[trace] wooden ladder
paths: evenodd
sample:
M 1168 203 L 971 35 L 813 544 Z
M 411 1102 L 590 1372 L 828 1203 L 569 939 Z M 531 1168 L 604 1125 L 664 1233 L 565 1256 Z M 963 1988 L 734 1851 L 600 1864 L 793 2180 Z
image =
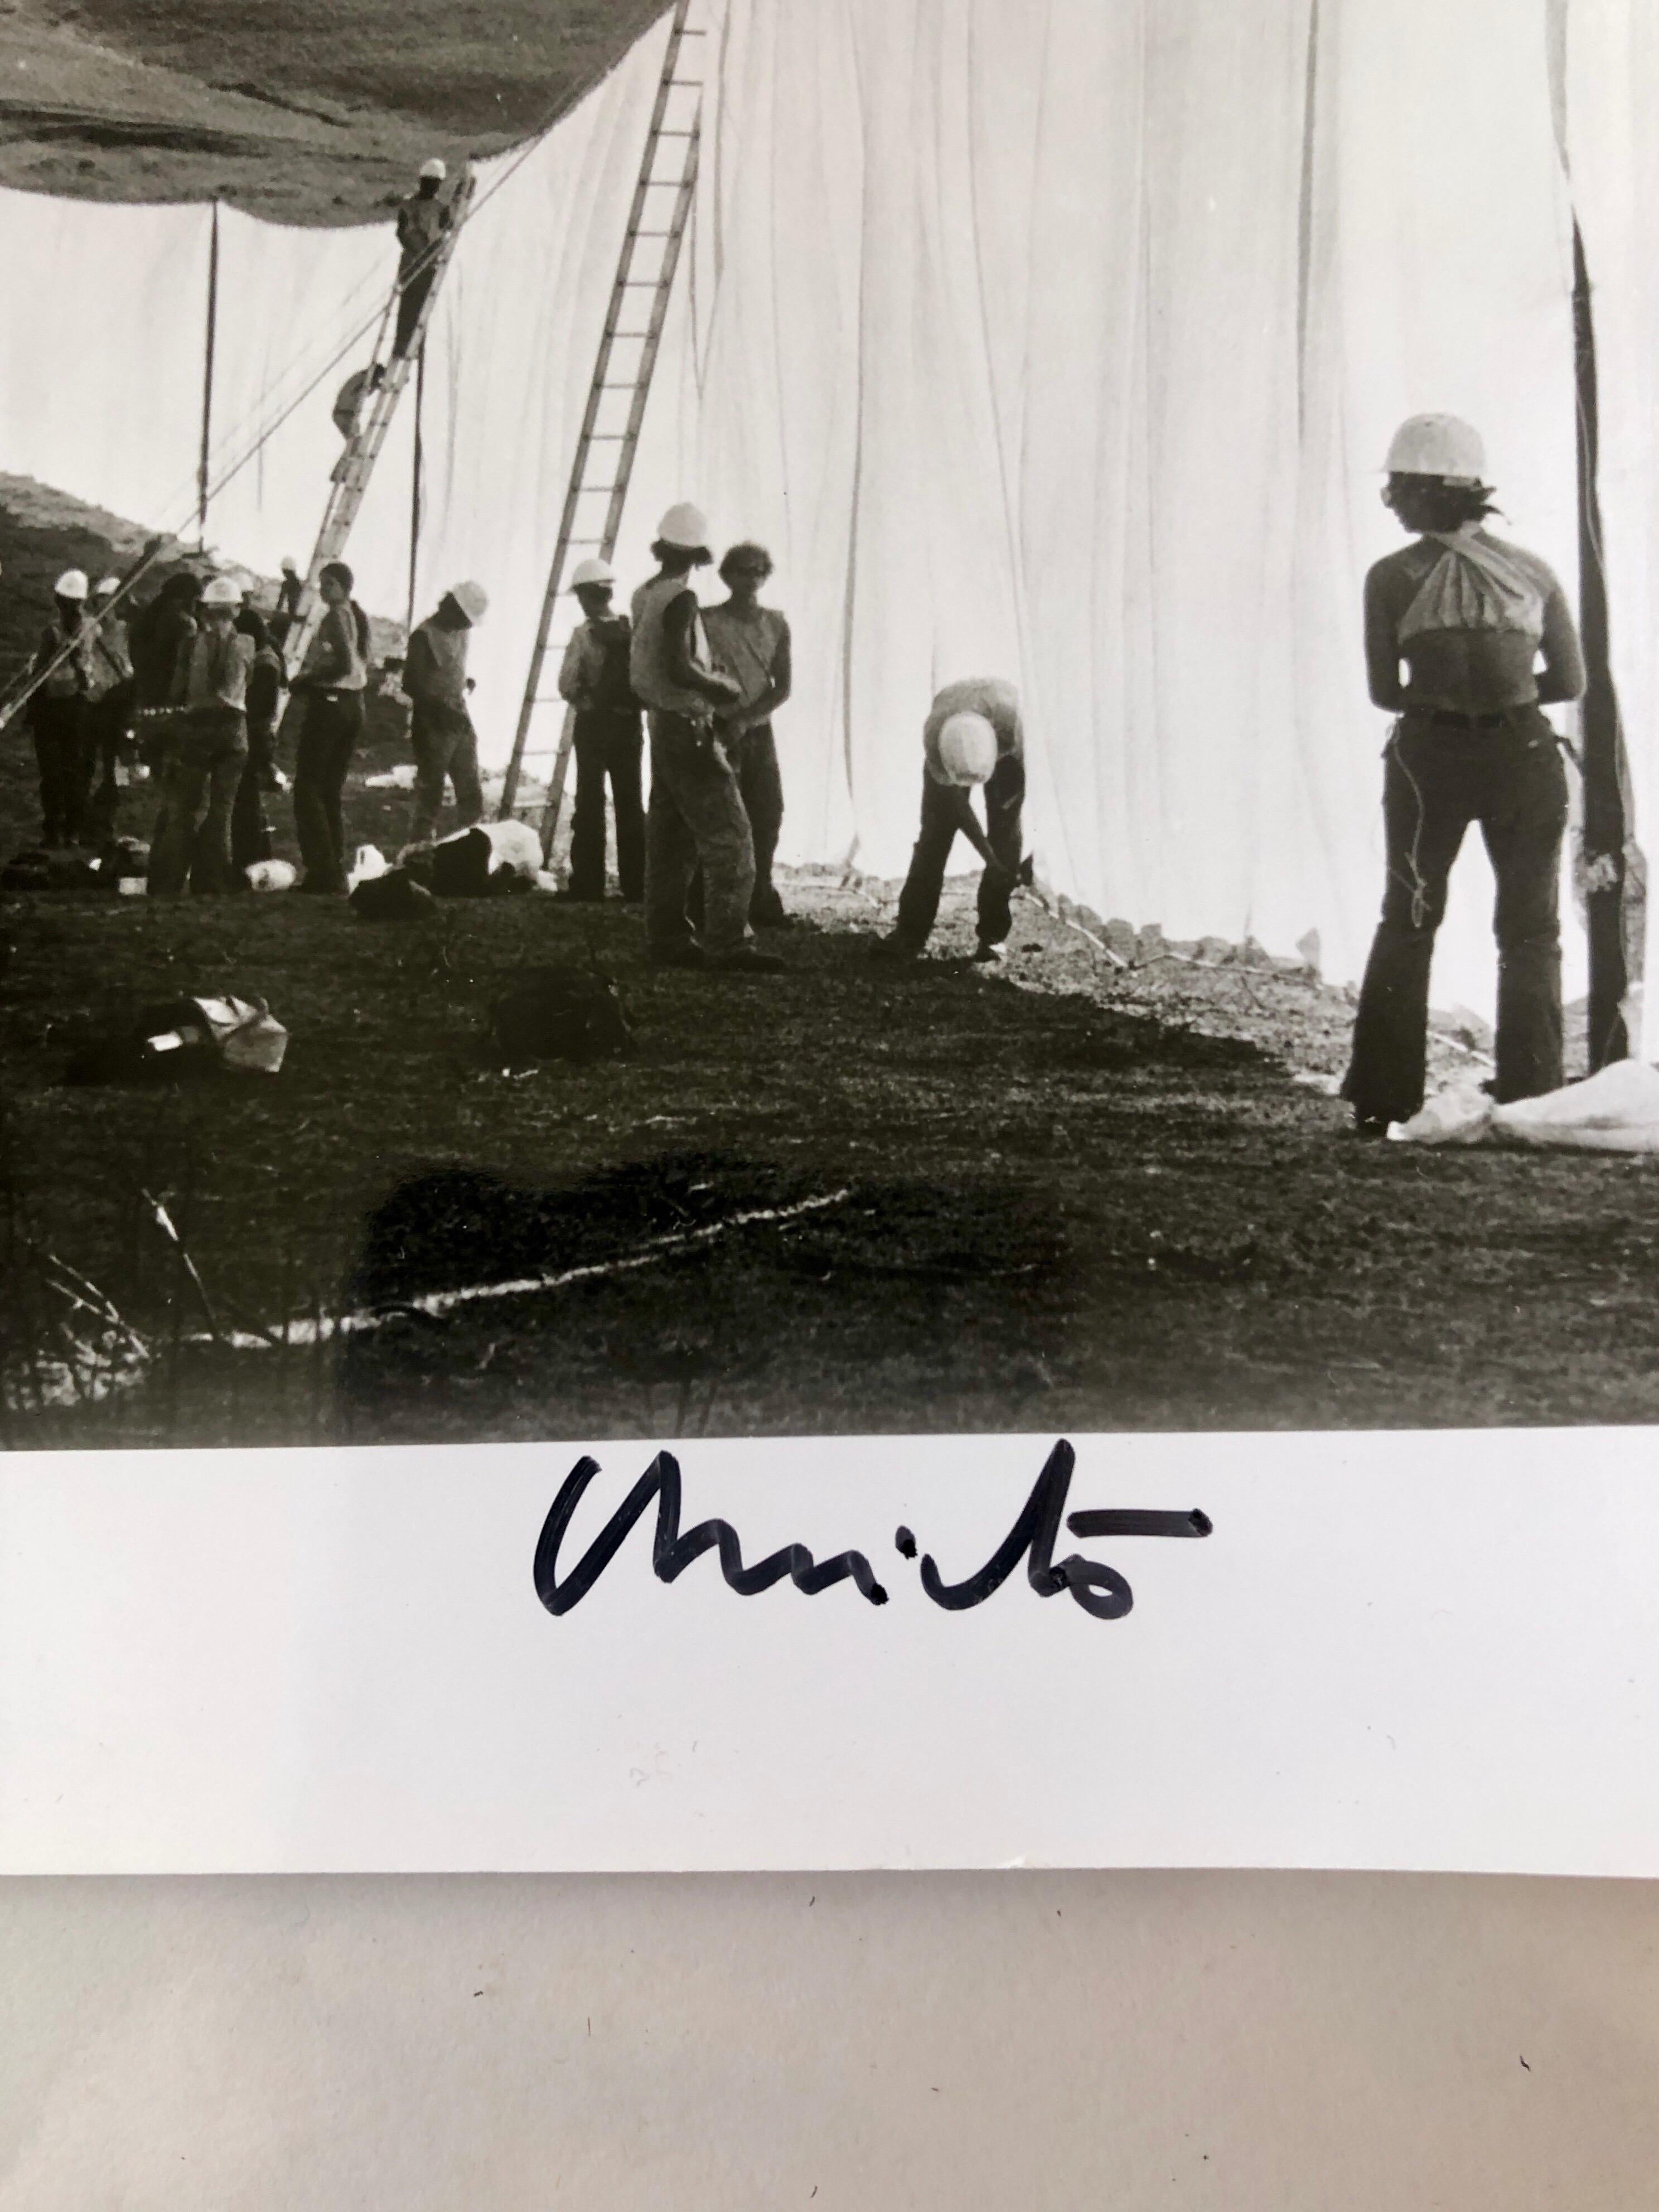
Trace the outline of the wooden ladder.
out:
M 323 610 L 317 586 L 322 567 L 342 557 L 403 392 L 418 360 L 441 285 L 470 207 L 475 181 L 470 167 L 464 169 L 448 201 L 450 221 L 431 252 L 431 282 L 407 346 L 400 354 L 391 350 L 401 288 L 395 284 L 377 328 L 369 368 L 371 382 L 356 424 L 334 468 L 330 494 L 301 589 L 299 618 L 285 642 L 284 653 L 290 669 L 298 667 L 314 635 Z
M 614 550 L 697 176 L 707 29 L 689 23 L 694 0 L 677 0 L 658 90 L 573 462 L 499 810 L 501 820 L 514 815 L 523 769 L 533 762 L 552 763 L 541 829 L 544 853 L 550 853 L 562 801 L 574 733 L 574 712 L 566 710 L 560 735 L 552 742 L 532 743 L 541 710 L 562 704 L 556 690 L 542 689 L 550 654 L 555 677 L 576 616 L 560 618 L 571 556 L 611 558 Z

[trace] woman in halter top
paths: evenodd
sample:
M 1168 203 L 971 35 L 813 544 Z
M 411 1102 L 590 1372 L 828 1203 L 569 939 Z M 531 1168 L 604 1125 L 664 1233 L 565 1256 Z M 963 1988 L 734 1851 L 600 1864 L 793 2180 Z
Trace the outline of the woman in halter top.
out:
M 1544 1094 L 1563 1081 L 1559 884 L 1568 796 L 1558 738 L 1541 707 L 1577 698 L 1585 678 L 1572 617 L 1559 580 L 1538 556 L 1495 538 L 1480 526 L 1493 507 L 1479 434 L 1451 416 L 1420 416 L 1404 423 L 1390 447 L 1384 499 L 1413 542 L 1372 567 L 1364 588 L 1365 651 L 1372 702 L 1398 716 L 1385 750 L 1383 808 L 1388 866 L 1382 914 L 1362 985 L 1349 1069 L 1342 1089 L 1361 1133 L 1380 1136 L 1423 1104 L 1431 959 L 1452 867 L 1469 823 L 1479 823 L 1495 875 L 1498 978 L 1495 1094 L 1500 1102 Z

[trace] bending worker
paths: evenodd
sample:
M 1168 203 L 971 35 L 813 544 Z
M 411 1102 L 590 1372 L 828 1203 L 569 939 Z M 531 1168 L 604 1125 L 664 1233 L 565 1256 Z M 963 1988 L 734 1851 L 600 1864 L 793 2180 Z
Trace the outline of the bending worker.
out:
M 649 711 L 652 781 L 647 829 L 645 901 L 647 957 L 659 964 L 773 973 L 785 963 L 755 946 L 747 921 L 755 876 L 752 840 L 735 772 L 714 732 L 714 717 L 739 702 L 739 686 L 712 667 L 701 609 L 689 580 L 693 568 L 710 562 L 708 523 L 697 507 L 681 503 L 664 515 L 653 550 L 659 571 L 634 595 L 630 677 L 633 691 Z M 706 919 L 699 944 L 685 911 L 691 874 L 702 863 Z
M 924 769 L 921 829 L 900 900 L 896 927 L 877 948 L 878 956 L 891 960 L 914 959 L 922 951 L 935 921 L 949 857 L 957 832 L 963 832 L 985 863 L 977 897 L 977 961 L 994 960 L 1012 928 L 1012 892 L 1021 878 L 1022 819 L 1025 783 L 1023 731 L 1017 691 L 1006 683 L 981 678 L 953 684 L 938 692 L 923 729 Z M 971 793 L 981 786 L 984 792 L 986 828 L 981 831 L 972 806 Z
M 614 573 L 607 562 L 591 558 L 577 565 L 571 585 L 585 617 L 573 630 L 562 663 L 557 688 L 574 712 L 573 741 L 576 766 L 576 786 L 571 844 L 569 897 L 585 902 L 603 900 L 605 884 L 605 787 L 608 776 L 616 819 L 617 866 L 622 900 L 638 902 L 644 896 L 645 838 L 641 777 L 642 744 L 640 709 L 630 683 L 631 629 L 628 617 L 612 611 Z
M 719 568 L 730 596 L 725 602 L 708 610 L 703 618 L 715 665 L 738 683 L 742 696 L 737 710 L 719 717 L 719 737 L 733 766 L 750 827 L 755 861 L 755 882 L 749 919 L 756 928 L 783 927 L 787 920 L 771 872 L 785 807 L 771 716 L 791 696 L 792 645 L 788 622 L 780 611 L 760 605 L 758 593 L 773 572 L 771 556 L 759 544 L 742 543 L 729 549 Z
M 434 156 L 421 166 L 416 191 L 398 203 L 396 227 L 400 252 L 397 325 L 392 351 L 394 357 L 407 354 L 435 277 L 435 263 L 439 242 L 451 224 L 451 212 L 439 195 L 447 173 L 444 161 Z
M 488 598 L 483 586 L 470 580 L 458 583 L 443 596 L 434 613 L 416 627 L 409 640 L 402 684 L 411 702 L 410 738 L 417 769 L 410 842 L 420 843 L 435 837 L 447 779 L 453 787 L 458 828 L 468 828 L 479 822 L 483 810 L 476 733 L 468 707 L 467 656 L 471 631 L 487 611 Z
M 172 700 L 183 712 L 168 763 L 163 820 L 152 849 L 149 889 L 155 896 L 177 896 L 186 885 L 197 895 L 225 892 L 232 887 L 231 818 L 248 750 L 246 711 L 247 677 L 255 658 L 255 641 L 236 627 L 243 594 L 233 578 L 216 575 L 202 589 L 199 624 L 180 656 Z
M 1413 542 L 1372 567 L 1364 586 L 1365 645 L 1371 701 L 1398 716 L 1385 751 L 1383 807 L 1388 872 L 1382 913 L 1362 986 L 1344 1091 L 1361 1133 L 1375 1135 L 1419 1111 L 1424 1097 L 1430 963 L 1453 864 L 1469 823 L 1479 822 L 1495 876 L 1498 976 L 1495 1095 L 1500 1103 L 1543 1094 L 1563 1082 L 1559 878 L 1568 793 L 1556 734 L 1540 707 L 1578 697 L 1585 675 L 1573 621 L 1559 582 L 1537 556 L 1496 539 L 1480 526 L 1492 506 L 1480 437 L 1456 417 L 1435 414 L 1410 418 L 1392 441 L 1383 498 Z

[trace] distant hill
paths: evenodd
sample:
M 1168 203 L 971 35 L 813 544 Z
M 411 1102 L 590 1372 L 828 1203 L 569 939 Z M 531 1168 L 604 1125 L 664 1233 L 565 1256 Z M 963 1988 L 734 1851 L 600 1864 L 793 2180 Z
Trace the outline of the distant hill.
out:
M 0 185 L 76 197 L 141 201 L 217 197 L 270 218 L 303 223 L 349 224 L 381 218 L 425 156 L 493 153 L 546 126 L 612 67 L 664 9 L 664 0 L 0 0 Z

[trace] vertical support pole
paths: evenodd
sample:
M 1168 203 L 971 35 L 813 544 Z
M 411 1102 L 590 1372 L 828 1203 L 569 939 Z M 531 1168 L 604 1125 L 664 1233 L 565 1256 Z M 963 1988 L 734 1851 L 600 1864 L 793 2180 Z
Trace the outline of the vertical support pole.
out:
M 220 234 L 219 204 L 216 198 L 212 206 L 210 228 L 200 443 L 198 477 L 198 544 L 205 548 L 210 480 L 210 458 L 216 337 Z
M 1609 617 L 1597 481 L 1599 435 L 1596 362 L 1591 292 L 1582 234 L 1575 221 L 1573 246 L 1580 628 L 1588 677 L 1581 713 L 1583 792 L 1583 860 L 1589 954 L 1589 1059 L 1591 1072 L 1632 1052 L 1623 1008 L 1630 985 L 1640 980 L 1643 888 L 1639 856 L 1631 866 L 1634 849 L 1626 748 L 1610 660 Z
M 423 464 L 422 420 L 424 393 L 425 337 L 422 337 L 416 361 L 413 453 L 406 636 L 413 632 L 416 618 L 418 554 L 422 523 Z

